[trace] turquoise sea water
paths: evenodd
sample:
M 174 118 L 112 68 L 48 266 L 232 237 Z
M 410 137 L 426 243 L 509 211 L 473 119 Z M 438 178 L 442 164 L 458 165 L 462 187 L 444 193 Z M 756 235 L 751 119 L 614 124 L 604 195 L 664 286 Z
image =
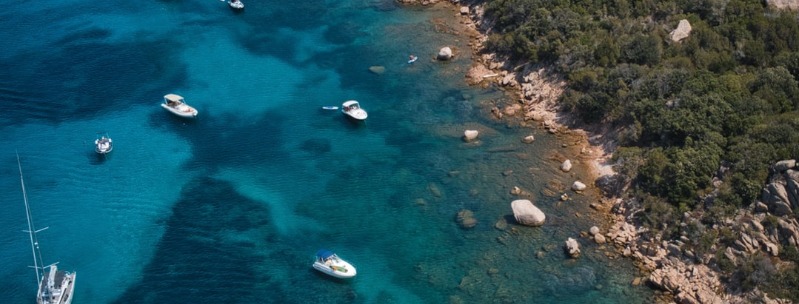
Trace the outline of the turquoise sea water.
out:
M 0 53 L 0 244 L 0 295 L 5 303 L 34 303 L 36 283 L 31 264 L 15 151 L 20 154 L 33 216 L 38 227 L 50 227 L 39 235 L 45 262 L 59 262 L 59 268 L 78 272 L 74 303 L 647 303 L 652 292 L 629 284 L 635 273 L 627 261 L 608 260 L 591 241 L 580 239 L 584 254 L 579 260 L 566 259 L 560 247 L 567 237 L 576 237 L 595 223 L 574 213 L 588 214 L 589 197 L 579 196 L 567 203 L 543 194 L 547 183 L 568 185 L 582 173 L 564 174 L 557 170 L 561 139 L 533 129 L 510 127 L 486 118 L 490 102 L 507 97 L 495 89 L 465 86 L 464 75 L 471 61 L 466 39 L 453 33 L 459 28 L 451 7 L 399 8 L 391 1 L 245 1 L 246 11 L 237 14 L 217 0 L 122 2 L 60 1 L 28 2 L 0 10 L 0 40 L 7 42 Z M 548 217 L 546 226 L 535 228 L 513 225 L 509 190 L 515 185 L 528 190 Z M 310 267 L 314 253 L 321 248 L 331 249 L 358 267 L 358 277 L 345 282 L 320 275 Z M 194 121 L 176 118 L 158 106 L 165 93 L 179 93 L 201 113 Z M 321 110 L 320 106 L 337 105 L 348 99 L 357 99 L 370 114 L 366 123 L 353 123 L 337 112 Z M 92 148 L 97 132 L 109 133 L 116 146 L 108 158 L 97 157 Z M 473 229 L 460 229 L 455 219 L 459 210 L 470 209 L 479 223 Z M 430 60 L 441 46 L 453 46 L 459 56 L 451 63 Z M 481 141 L 467 144 L 459 139 L 465 129 L 481 129 Z M 378 65 L 387 68 L 382 76 L 369 72 L 368 67 Z M 536 144 L 521 144 L 521 137 L 534 133 Z M 405 63 L 410 53 L 420 57 L 413 65 Z

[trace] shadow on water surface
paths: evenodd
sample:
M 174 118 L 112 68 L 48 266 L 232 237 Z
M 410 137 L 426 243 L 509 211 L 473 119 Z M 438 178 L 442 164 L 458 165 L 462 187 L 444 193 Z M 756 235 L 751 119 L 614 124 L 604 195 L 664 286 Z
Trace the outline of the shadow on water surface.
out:
M 142 90 L 141 83 L 161 83 L 179 87 L 186 77 L 185 67 L 170 55 L 175 43 L 164 41 L 147 41 L 132 43 L 106 44 L 94 42 L 94 38 L 104 35 L 102 31 L 93 28 L 77 34 L 72 34 L 73 43 L 50 49 L 48 54 L 41 56 L 42 60 L 31 60 L 23 55 L 0 64 L 0 70 L 15 72 L 0 73 L 0 99 L 5 101 L 0 112 L 1 121 L 8 121 L 8 125 L 20 124 L 32 121 L 45 121 L 49 123 L 58 123 L 69 120 L 85 120 L 113 111 L 125 111 L 132 105 L 149 103 L 150 101 L 137 95 Z M 91 37 L 88 42 L 78 42 L 82 36 Z
M 197 118 L 189 119 L 178 117 L 163 110 L 150 114 L 149 124 L 155 128 L 166 130 L 186 139 L 192 147 L 192 162 L 202 163 L 204 168 L 213 172 L 218 168 L 232 165 L 265 164 L 264 159 L 288 159 L 289 153 L 284 150 L 284 124 L 286 119 L 281 115 L 274 112 L 268 112 L 253 120 L 243 121 L 239 116 L 232 114 L 215 115 L 206 111 L 204 116 L 202 110 Z
M 274 226 L 270 223 L 271 211 L 263 204 L 239 195 L 230 183 L 210 178 L 200 178 L 191 181 L 183 188 L 182 195 L 172 208 L 172 214 L 164 224 L 166 229 L 154 252 L 152 260 L 144 267 L 140 281 L 131 285 L 114 303 L 338 303 L 356 298 L 352 283 L 337 281 L 310 268 L 313 258 L 306 252 L 307 242 L 314 242 L 303 238 L 286 239 L 277 234 Z
M 230 184 L 209 178 L 191 181 L 184 189 L 181 197 L 173 207 L 171 217 L 167 220 L 165 233 L 157 246 L 152 260 L 144 268 L 141 281 L 133 285 L 114 303 L 218 303 L 245 302 L 259 303 L 257 291 L 264 287 L 276 288 L 267 273 L 259 272 L 249 263 L 256 263 L 264 258 L 256 249 L 260 240 L 268 239 L 271 230 L 264 220 L 269 218 L 269 211 L 259 204 L 237 194 Z

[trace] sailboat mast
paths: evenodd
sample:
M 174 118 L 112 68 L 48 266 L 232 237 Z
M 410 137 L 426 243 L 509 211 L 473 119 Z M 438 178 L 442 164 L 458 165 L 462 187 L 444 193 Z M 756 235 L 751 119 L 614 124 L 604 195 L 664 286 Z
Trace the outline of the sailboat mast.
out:
M 37 282 L 37 286 L 41 283 L 41 279 L 39 262 L 40 254 L 37 254 L 38 249 L 38 241 L 35 235 L 36 231 L 33 224 L 26 191 L 22 172 L 20 158 L 17 152 L 17 158 L 21 184 L 23 195 L 26 211 L 27 222 L 28 226 L 28 230 L 31 246 L 32 253 L 34 262 L 34 267 L 36 272 Z

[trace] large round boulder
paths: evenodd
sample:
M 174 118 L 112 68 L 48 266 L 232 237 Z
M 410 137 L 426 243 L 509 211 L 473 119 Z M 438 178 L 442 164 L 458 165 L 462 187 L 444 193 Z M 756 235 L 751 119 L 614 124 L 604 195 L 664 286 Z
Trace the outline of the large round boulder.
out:
M 579 181 L 575 181 L 572 186 L 572 190 L 577 191 L 582 191 L 586 189 L 587 187 L 585 184 Z
M 471 142 L 477 139 L 479 132 L 476 130 L 465 130 L 464 133 L 463 140 L 467 142 Z
M 688 37 L 692 31 L 692 27 L 687 19 L 683 19 L 679 21 L 677 28 L 670 33 L 670 37 L 673 42 L 678 42 Z
M 521 200 L 516 200 L 512 201 L 511 205 L 513 212 L 515 218 L 517 222 L 523 225 L 532 226 L 540 226 L 544 224 L 546 217 L 544 213 L 540 209 L 533 205 L 533 203 L 529 200 L 523 199 Z
M 444 47 L 442 48 L 441 48 L 437 55 L 437 59 L 443 61 L 449 60 L 453 57 L 453 53 L 450 47 Z
M 581 252 L 580 247 L 579 249 L 579 244 L 576 240 L 572 238 L 568 238 L 566 242 L 565 243 L 564 249 L 566 250 L 570 257 L 575 258 L 579 257 Z
M 567 159 L 561 165 L 561 170 L 565 172 L 569 172 L 571 170 L 572 166 L 572 165 L 571 161 Z

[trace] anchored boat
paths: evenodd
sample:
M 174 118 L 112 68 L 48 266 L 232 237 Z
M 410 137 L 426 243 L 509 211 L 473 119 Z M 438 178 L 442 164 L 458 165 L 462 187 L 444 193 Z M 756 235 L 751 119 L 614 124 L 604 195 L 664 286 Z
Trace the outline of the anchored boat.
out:
M 342 105 L 342 113 L 356 120 L 362 121 L 366 119 L 368 115 L 366 111 L 361 108 L 358 101 L 354 100 L 347 100 Z
M 313 264 L 313 268 L 328 275 L 338 278 L 351 278 L 355 276 L 357 272 L 354 266 L 339 257 L 331 251 L 323 249 L 317 252 L 315 260 Z
M 198 111 L 194 108 L 185 103 L 184 99 L 182 96 L 174 94 L 168 94 L 164 96 L 164 103 L 161 104 L 162 107 L 176 115 L 183 117 L 190 118 L 196 117 L 198 115 Z
M 109 153 L 113 150 L 113 143 L 111 138 L 106 134 L 101 136 L 98 135 L 98 137 L 95 141 L 95 150 L 98 154 L 102 154 L 103 155 Z
M 76 276 L 76 272 L 67 272 L 62 270 L 58 270 L 56 263 L 46 266 L 43 264 L 39 247 L 39 243 L 36 234 L 48 228 L 48 227 L 36 230 L 32 218 L 24 182 L 19 155 L 17 155 L 18 165 L 22 190 L 25 206 L 28 226 L 28 230 L 31 246 L 34 262 L 33 268 L 35 269 L 38 284 L 37 299 L 37 304 L 70 304 L 72 300 Z
M 244 9 L 244 3 L 239 0 L 230 0 L 228 3 L 231 8 L 238 10 Z

